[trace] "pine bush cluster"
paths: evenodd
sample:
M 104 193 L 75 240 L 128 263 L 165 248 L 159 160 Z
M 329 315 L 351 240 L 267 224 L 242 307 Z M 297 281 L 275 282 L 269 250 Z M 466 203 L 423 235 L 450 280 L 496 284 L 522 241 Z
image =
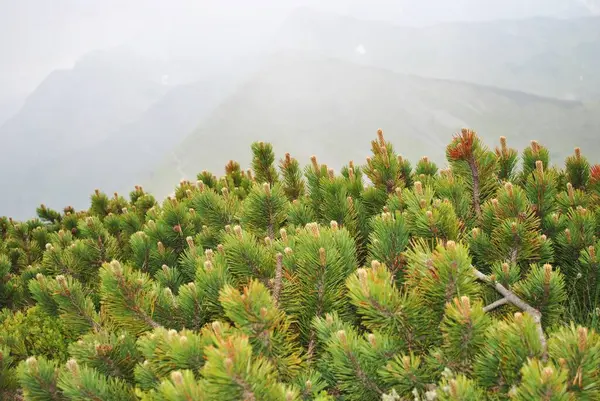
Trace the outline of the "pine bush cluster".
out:
M 95 190 L 88 210 L 37 208 L 37 218 L 24 221 L 0 218 L 0 398 L 7 400 L 50 401 L 140 401 L 242 400 L 246 401 L 409 400 L 600 400 L 600 165 L 591 165 L 578 149 L 559 167 L 551 163 L 549 150 L 535 140 L 522 152 L 509 148 L 504 137 L 493 151 L 473 131 L 464 129 L 446 146 L 447 168 L 442 169 L 425 156 L 413 167 L 378 130 L 365 165 L 349 163 L 336 172 L 313 156 L 305 168 L 289 154 L 278 160 L 270 143 L 253 143 L 251 170 L 230 160 L 222 177 L 203 170 L 194 183 L 183 179 L 170 197 L 160 202 L 138 185 L 127 197 Z

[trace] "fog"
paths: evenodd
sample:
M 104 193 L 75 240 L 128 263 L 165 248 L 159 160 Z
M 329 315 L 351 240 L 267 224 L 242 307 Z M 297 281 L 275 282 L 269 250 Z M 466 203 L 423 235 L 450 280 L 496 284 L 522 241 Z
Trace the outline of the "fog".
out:
M 8 100 L 25 98 L 53 69 L 70 67 L 77 59 L 89 51 L 123 45 L 130 45 L 140 53 L 167 58 L 175 62 L 184 61 L 195 62 L 199 60 L 214 67 L 235 54 L 254 51 L 266 45 L 283 21 L 295 8 L 302 7 L 364 19 L 390 21 L 406 24 L 431 24 L 443 21 L 461 21 L 559 14 L 562 6 L 566 11 L 569 2 L 578 3 L 593 12 L 598 12 L 600 8 L 593 0 L 563 1 L 564 5 L 553 8 L 538 0 L 507 1 L 493 0 L 459 0 L 455 1 L 433 0 L 420 1 L 404 0 L 326 0 L 222 0 L 216 1 L 196 0 L 105 0 L 101 1 L 87 0 L 1 0 L 0 8 L 0 104 Z
M 557 162 L 576 144 L 563 144 L 559 134 L 575 120 L 582 132 L 572 134 L 581 146 L 594 142 L 600 96 L 600 0 L 327 0 L 169 0 L 18 0 L 0 0 L 0 147 L 5 154 L 0 160 L 0 186 L 11 195 L 0 201 L 0 215 L 29 216 L 42 201 L 60 209 L 68 203 L 85 209 L 91 191 L 98 186 L 107 191 L 124 191 L 142 181 L 162 196 L 182 177 L 191 178 L 203 168 L 219 170 L 232 157 L 247 163 L 249 143 L 254 140 L 274 141 L 277 152 L 293 151 L 305 159 L 316 149 L 334 165 L 344 163 L 342 150 L 361 159 L 368 150 L 370 136 L 382 125 L 399 144 L 410 143 L 404 153 L 411 158 L 421 157 L 434 144 L 438 152 L 429 156 L 444 163 L 443 144 L 460 125 L 477 125 L 487 140 L 504 134 L 522 146 L 539 134 L 547 135 L 547 142 L 567 149 L 556 154 Z M 214 140 L 216 130 L 229 139 L 226 147 L 206 146 Z

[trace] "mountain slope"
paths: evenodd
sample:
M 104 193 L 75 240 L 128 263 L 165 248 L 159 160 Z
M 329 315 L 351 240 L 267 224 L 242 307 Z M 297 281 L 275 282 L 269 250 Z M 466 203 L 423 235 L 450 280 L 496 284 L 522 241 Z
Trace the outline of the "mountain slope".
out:
M 73 151 L 101 141 L 117 128 L 126 123 L 137 119 L 147 108 L 164 94 L 167 88 L 160 84 L 158 73 L 155 81 L 141 73 L 141 68 L 134 64 L 134 56 L 111 52 L 103 53 L 99 52 L 86 56 L 70 70 L 59 70 L 52 72 L 26 100 L 20 111 L 0 128 L 0 138 L 12 150 L 11 154 L 18 158 L 33 152 L 40 152 L 35 163 L 41 165 L 45 162 L 71 155 Z M 0 166 L 4 167 L 11 164 L 13 160 L 5 158 Z
M 39 198 L 68 196 L 68 185 L 51 186 L 63 177 L 52 176 L 58 167 L 64 166 L 71 170 L 68 174 L 82 174 L 82 167 L 96 146 L 116 133 L 119 127 L 136 120 L 167 91 L 167 87 L 160 83 L 160 69 L 144 60 L 140 61 L 132 53 L 120 49 L 113 51 L 91 53 L 82 59 L 70 70 L 54 71 L 26 100 L 20 111 L 0 127 L 0 141 L 6 150 L 0 159 L 0 180 L 3 189 L 12 195 L 0 198 L 0 215 L 9 214 L 18 217 L 21 210 L 30 210 L 40 203 Z
M 53 208 L 62 208 L 68 203 L 77 208 L 88 205 L 90 193 L 96 188 L 123 193 L 130 190 L 164 155 L 179 143 L 224 99 L 228 96 L 245 76 L 256 67 L 257 59 L 246 57 L 238 65 L 224 66 L 220 73 L 192 83 L 174 86 L 133 120 L 116 127 L 104 127 L 95 131 L 98 139 L 87 143 L 77 143 L 77 150 L 69 153 L 68 157 L 56 157 L 40 163 L 40 167 L 20 170 L 4 169 L 7 184 L 4 188 L 11 190 L 14 195 L 0 200 L 0 215 L 6 214 L 17 217 L 28 217 L 42 201 Z
M 376 129 L 381 127 L 400 153 L 415 161 L 424 155 L 444 164 L 443 149 L 454 132 L 465 126 L 478 130 L 488 144 L 495 145 L 500 135 L 506 135 L 511 146 L 523 148 L 533 139 L 538 139 L 556 151 L 552 161 L 559 163 L 573 150 L 564 146 L 564 137 L 599 156 L 600 151 L 589 146 L 598 143 L 595 134 L 600 128 L 600 114 L 579 102 L 558 100 L 473 84 L 423 78 L 353 64 L 334 59 L 311 57 L 299 54 L 282 53 L 271 59 L 266 66 L 209 116 L 194 133 L 184 140 L 146 180 L 148 187 L 160 195 L 169 193 L 172 183 L 182 178 L 193 179 L 198 172 L 204 169 L 221 172 L 229 157 L 249 166 L 251 140 L 271 141 L 279 157 L 288 151 L 303 163 L 307 163 L 314 149 L 307 145 L 317 142 L 321 145 L 317 155 L 320 160 L 336 168 L 347 162 L 348 157 L 362 163 L 367 155 L 363 152 Z
M 305 9 L 293 13 L 282 27 L 277 43 L 280 48 L 307 51 L 400 72 L 438 78 L 466 81 L 566 99 L 595 99 L 600 97 L 600 16 L 571 19 L 559 19 L 537 18 L 522 20 L 505 20 L 485 22 L 449 23 L 423 27 L 404 27 L 382 22 L 366 21 L 315 12 Z

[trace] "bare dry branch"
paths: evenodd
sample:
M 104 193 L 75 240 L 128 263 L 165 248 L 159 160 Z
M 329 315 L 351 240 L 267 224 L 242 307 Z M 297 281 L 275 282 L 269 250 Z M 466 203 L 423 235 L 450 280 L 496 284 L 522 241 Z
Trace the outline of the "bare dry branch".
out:
M 498 282 L 497 281 L 493 281 L 486 275 L 473 267 L 474 273 L 478 279 L 491 285 L 503 296 L 507 303 L 510 303 L 516 306 L 526 313 L 533 317 L 534 321 L 536 324 L 538 334 L 542 348 L 542 360 L 547 361 L 547 341 L 541 322 L 542 315 L 539 311 L 528 304 L 511 291 Z

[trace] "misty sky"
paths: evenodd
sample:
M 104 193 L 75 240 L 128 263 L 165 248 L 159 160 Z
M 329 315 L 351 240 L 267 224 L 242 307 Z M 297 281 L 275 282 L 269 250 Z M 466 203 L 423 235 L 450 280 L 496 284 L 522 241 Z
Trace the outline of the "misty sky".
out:
M 208 63 L 218 63 L 221 57 L 232 49 L 238 54 L 246 50 L 250 53 L 268 40 L 293 9 L 300 6 L 308 6 L 319 10 L 369 19 L 379 19 L 400 22 L 426 22 L 422 15 L 431 16 L 431 21 L 470 19 L 511 16 L 513 12 L 543 12 L 546 0 L 514 0 L 511 7 L 506 1 L 494 0 L 367 0 L 205 0 L 0 0 L 0 103 L 24 98 L 54 69 L 72 66 L 73 62 L 88 51 L 126 44 L 145 54 L 165 57 L 183 61 L 187 58 L 201 57 Z M 573 1 L 592 6 L 593 0 L 564 0 L 565 4 Z

